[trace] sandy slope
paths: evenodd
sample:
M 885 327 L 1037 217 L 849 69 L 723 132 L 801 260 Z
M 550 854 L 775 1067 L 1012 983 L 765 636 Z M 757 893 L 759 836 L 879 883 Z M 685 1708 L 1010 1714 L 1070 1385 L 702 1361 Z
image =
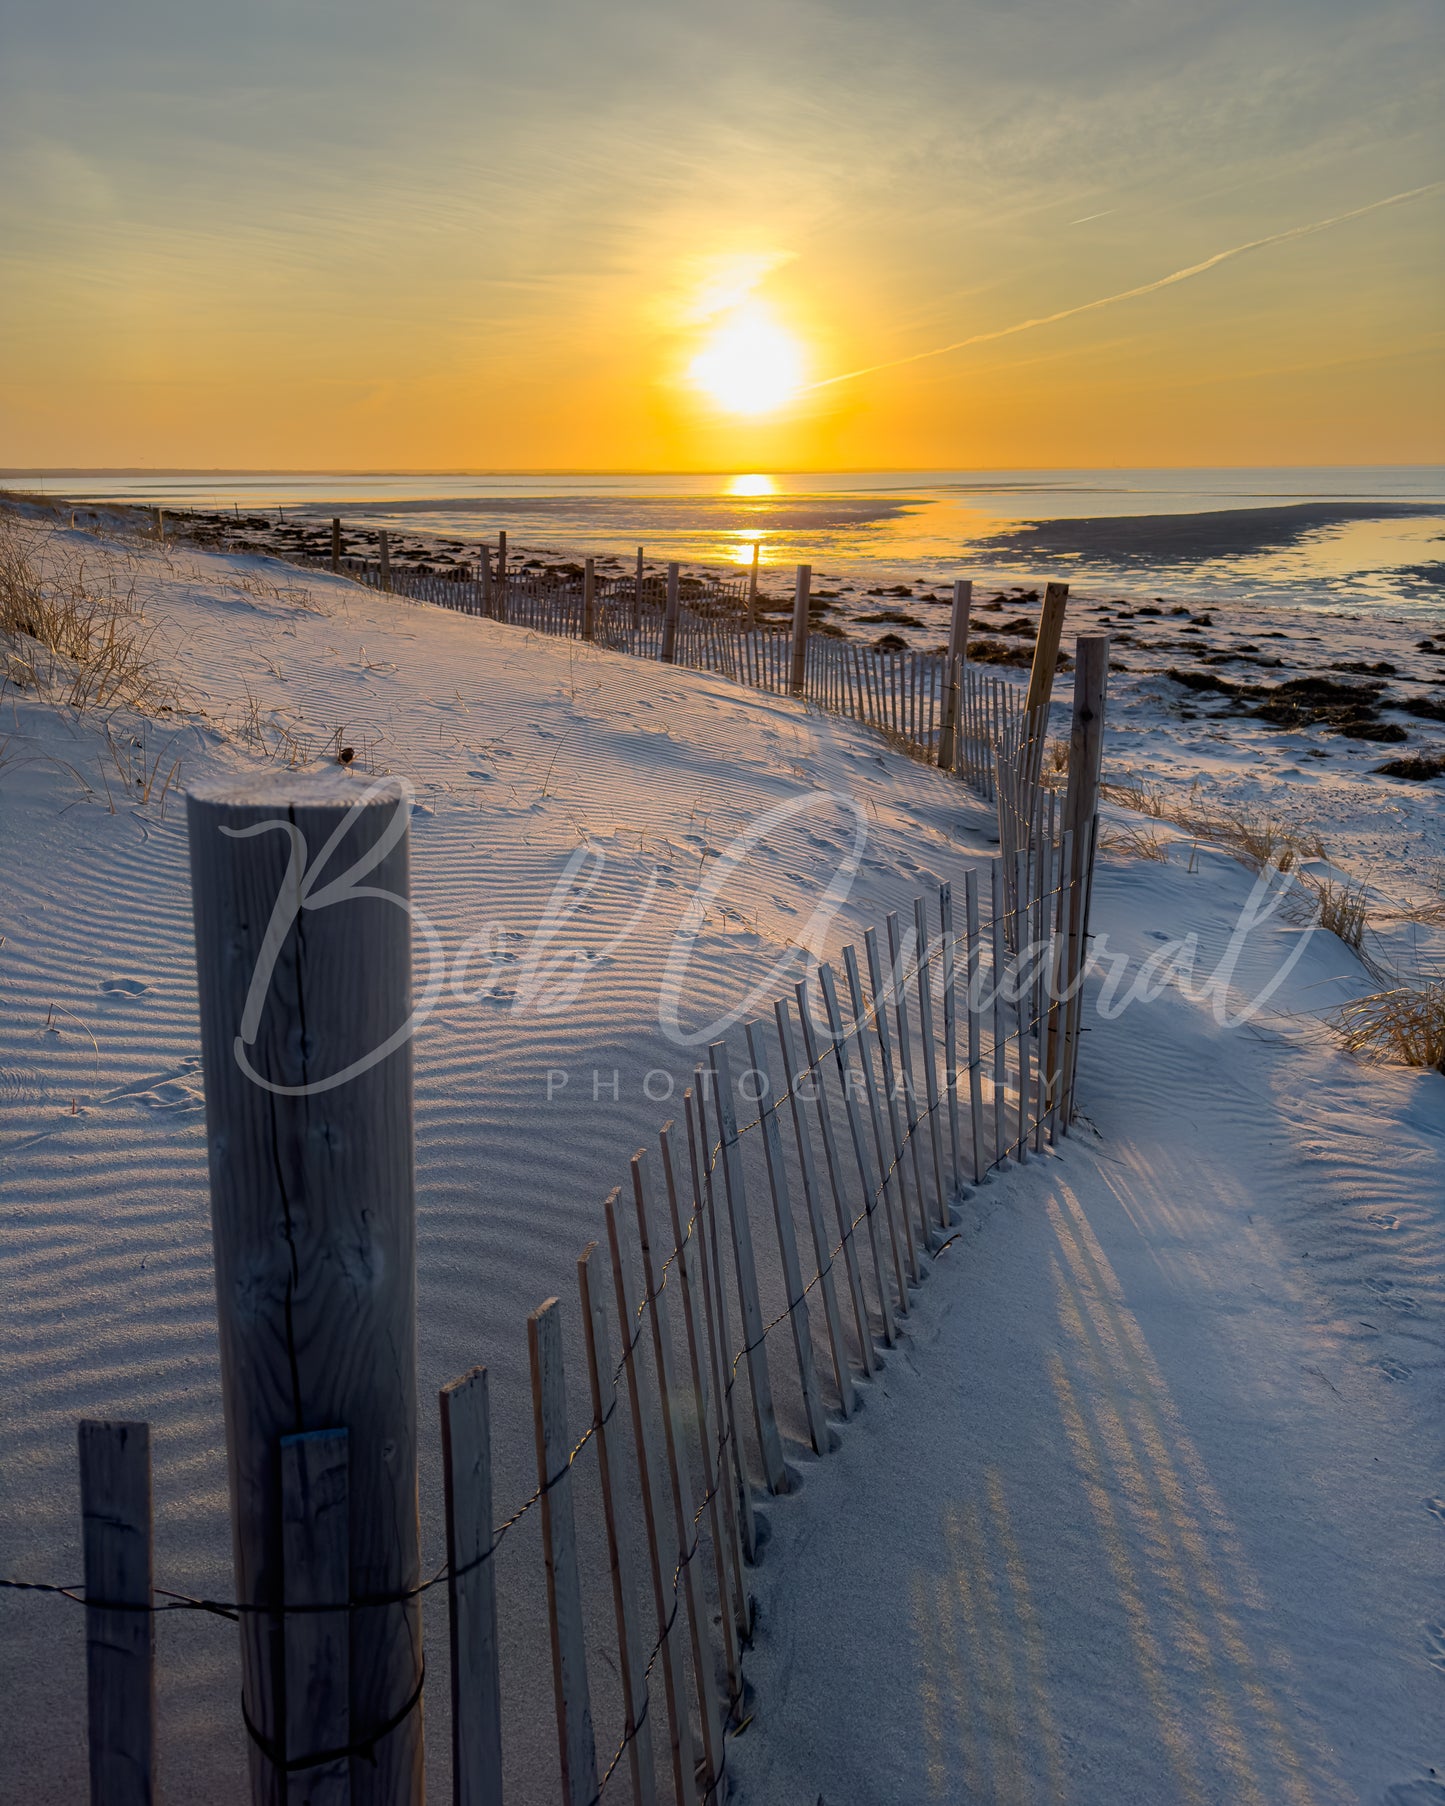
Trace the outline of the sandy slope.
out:
M 684 1077 L 697 1055 L 659 1028 L 659 974 L 696 886 L 760 812 L 801 801 L 740 864 L 706 914 L 682 988 L 681 1021 L 690 1035 L 741 1003 L 756 982 L 768 1000 L 784 986 L 767 975 L 864 829 L 864 862 L 827 944 L 833 949 L 944 876 L 959 878 L 989 823 L 953 782 L 885 751 L 863 731 L 715 681 L 405 604 L 308 574 L 304 605 L 283 566 L 122 549 L 183 693 L 206 714 L 184 726 L 129 723 L 148 760 L 182 761 L 179 783 L 255 758 L 235 737 L 256 712 L 323 746 L 335 732 L 416 783 L 415 892 L 446 948 L 449 986 L 417 1044 L 424 1551 L 435 1566 L 440 1540 L 434 1389 L 480 1360 L 491 1367 L 499 1513 L 534 1485 L 524 1317 L 552 1291 L 574 1311 L 576 1255 L 601 1230 L 601 1198 L 627 1175 L 627 1158 L 676 1108 L 642 1094 L 647 1072 Z M 6 851 L 0 955 L 0 1356 L 4 1421 L 0 1572 L 72 1580 L 79 1572 L 73 1421 L 86 1414 L 147 1416 L 155 1428 L 158 1576 L 176 1590 L 226 1595 L 230 1582 L 184 824 L 176 803 L 107 807 L 122 785 L 100 728 L 7 694 L 0 827 Z M 68 1802 L 83 1793 L 81 1617 L 68 1604 L 0 1594 L 0 1655 L 10 1727 L 0 1752 L 0 1796 Z M 234 1631 L 219 1619 L 160 1620 L 161 1737 L 171 1799 L 237 1800 L 245 1761 L 235 1710 Z M 553 1798 L 554 1751 L 536 1514 L 509 1538 L 502 1561 L 510 1799 Z M 527 950 L 569 861 L 589 847 L 592 890 L 538 954 L 579 975 L 575 996 L 549 1008 L 547 974 Z M 437 1788 L 445 1788 L 445 1687 L 428 1689 L 428 1744 Z M 444 1675 L 445 1610 L 428 1615 L 429 1666 Z M 598 1741 L 620 1724 L 599 1659 Z M 457 963 L 464 941 L 491 932 L 500 957 Z
M 811 1465 L 801 1507 L 773 1511 L 779 1560 L 763 1573 L 764 1619 L 752 1675 L 764 1708 L 732 1756 L 745 1801 L 900 1806 L 905 1802 L 1231 1802 L 1421 1806 L 1441 1800 L 1438 1730 L 1445 1662 L 1445 1514 L 1439 1460 L 1445 1330 L 1445 1079 L 1362 1069 L 1335 1051 L 1306 1013 L 1361 979 L 1337 941 L 1316 936 L 1264 1018 L 1230 1030 L 1176 991 L 1098 1024 L 1089 1040 L 1085 1107 L 1093 1126 L 1038 1172 L 1009 1174 L 968 1201 L 950 1273 L 934 1277 L 908 1348 L 836 1462 Z M 1196 875 L 1153 867 L 1105 875 L 1098 920 L 1115 946 L 1146 957 L 1154 935 L 1201 934 L 1201 971 L 1211 970 L 1250 881 L 1221 864 Z M 1300 931 L 1275 927 L 1254 937 L 1239 974 L 1250 981 L 1289 955 Z
M 695 887 L 762 810 L 805 802 L 747 855 L 707 913 L 682 990 L 682 1022 L 697 1033 L 761 984 L 865 825 L 866 851 L 828 950 L 987 849 L 988 818 L 945 778 L 885 752 L 863 731 L 713 681 L 413 607 L 266 562 L 86 544 L 133 577 L 193 716 L 173 725 L 99 724 L 5 696 L 0 811 L 6 858 L 0 925 L 0 1348 L 4 1441 L 0 1571 L 72 1579 L 79 1573 L 72 1424 L 80 1414 L 147 1415 L 155 1427 L 159 1576 L 178 1590 L 225 1593 L 229 1578 L 183 821 L 174 803 L 117 801 L 125 759 L 192 777 L 244 764 L 285 734 L 320 751 L 336 736 L 416 783 L 415 888 L 446 949 L 450 986 L 417 1043 L 421 1362 L 424 1396 L 479 1359 L 492 1367 L 499 1509 L 533 1484 L 523 1318 L 548 1291 L 575 1297 L 574 1263 L 629 1155 L 669 1111 L 641 1090 L 648 1070 L 682 1076 L 694 1056 L 659 1027 L 659 975 Z M 1360 1073 L 1310 1027 L 1273 1022 L 1224 1036 L 1172 995 L 1090 1035 L 1087 1091 L 1104 1141 L 1070 1148 L 1045 1191 L 1027 1174 L 984 1188 L 915 1314 L 913 1336 L 834 1460 L 772 1514 L 780 1554 L 758 1570 L 767 1612 L 756 1672 L 765 1709 L 736 1749 L 754 1799 L 905 1802 L 936 1797 L 1044 1798 L 1055 1757 L 1081 1798 L 1182 1799 L 1277 1797 L 1272 1777 L 1328 1748 L 1346 1791 L 1415 1773 L 1430 1674 L 1424 1627 L 1443 1622 L 1425 1400 L 1439 1378 L 1441 1081 Z M 71 1606 L 0 1595 L 8 1729 L 0 1754 L 3 1796 L 65 1802 L 83 1793 L 81 1621 Z M 238 1800 L 243 1765 L 231 1626 L 181 1615 L 159 1621 L 162 1737 L 168 1798 Z M 555 1787 L 536 1519 L 526 1519 L 502 1552 L 510 1799 L 551 1799 Z M 1199 923 L 1218 938 L 1247 886 L 1237 868 L 1205 858 L 1200 872 L 1130 864 L 1107 879 L 1104 920 L 1141 946 Z M 594 886 L 547 946 L 579 983 L 549 1010 L 527 948 L 570 861 L 585 850 Z M 991 1584 L 1021 1574 L 1028 1593 L 977 1595 L 972 1644 L 956 1579 L 972 1538 L 998 1536 Z M 1294 977 L 1290 1006 L 1317 1011 L 1346 957 L 1324 942 Z M 439 1549 L 439 1475 L 428 1405 L 421 1500 L 427 1555 Z M 428 1689 L 428 1747 L 437 1798 L 445 1791 L 445 1690 Z M 431 1671 L 443 1673 L 444 1612 L 428 1617 Z M 618 1717 L 597 1661 L 599 1741 Z M 998 1642 L 1011 1665 L 979 1686 L 984 1652 Z M 1212 1790 L 1254 1768 L 1258 1792 Z

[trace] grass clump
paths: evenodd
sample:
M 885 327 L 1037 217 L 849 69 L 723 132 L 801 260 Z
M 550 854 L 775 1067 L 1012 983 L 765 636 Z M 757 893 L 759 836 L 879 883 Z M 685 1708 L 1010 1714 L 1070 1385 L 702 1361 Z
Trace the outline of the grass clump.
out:
M 1357 1054 L 1382 1061 L 1445 1072 L 1445 982 L 1436 981 L 1418 988 L 1402 986 L 1361 998 L 1342 1007 L 1336 1022 L 1348 1048 Z
M 88 578 L 84 558 L 71 553 L 52 554 L 46 535 L 0 512 L 0 676 L 16 687 L 78 709 L 124 705 L 149 713 L 169 712 L 176 704 L 171 689 L 160 681 L 150 649 L 154 630 L 146 624 L 133 590 L 99 592 Z

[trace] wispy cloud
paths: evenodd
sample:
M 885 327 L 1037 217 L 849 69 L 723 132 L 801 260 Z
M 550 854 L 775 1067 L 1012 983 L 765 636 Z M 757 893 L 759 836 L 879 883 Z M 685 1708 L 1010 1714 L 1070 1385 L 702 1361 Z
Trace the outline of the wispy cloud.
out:
M 1393 206 L 1445 190 L 1445 181 L 1437 181 L 1400 192 L 1329 218 L 1313 221 L 1223 250 L 1195 264 L 1133 288 L 1041 316 L 1031 318 L 902 357 L 882 361 L 818 381 L 809 388 L 822 389 L 885 370 L 897 368 L 1050 325 L 1126 301 L 1146 296 L 1203 274 L 1228 261 L 1263 248 L 1308 236 Z

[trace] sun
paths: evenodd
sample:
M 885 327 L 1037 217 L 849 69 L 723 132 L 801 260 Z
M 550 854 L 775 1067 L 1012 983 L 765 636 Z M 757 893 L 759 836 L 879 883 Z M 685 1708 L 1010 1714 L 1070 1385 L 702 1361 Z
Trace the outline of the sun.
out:
M 693 384 L 729 412 L 751 415 L 773 412 L 794 398 L 803 386 L 804 362 L 801 344 L 759 304 L 750 302 L 734 310 L 689 365 L 688 375 Z

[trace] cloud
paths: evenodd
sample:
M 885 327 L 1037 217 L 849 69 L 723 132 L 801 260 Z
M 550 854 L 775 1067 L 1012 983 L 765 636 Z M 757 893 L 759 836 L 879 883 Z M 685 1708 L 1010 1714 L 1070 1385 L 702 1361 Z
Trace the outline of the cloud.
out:
M 811 389 L 823 389 L 884 370 L 901 367 L 1053 324 L 1126 301 L 1146 296 L 1203 274 L 1227 261 L 1266 247 L 1311 235 L 1390 207 L 1445 190 L 1445 181 L 1436 181 L 1380 199 L 1338 215 L 1289 228 L 1221 251 L 1195 264 L 1133 288 L 1041 316 L 1032 317 L 1002 328 L 980 333 L 938 347 L 865 366 L 810 384 Z

